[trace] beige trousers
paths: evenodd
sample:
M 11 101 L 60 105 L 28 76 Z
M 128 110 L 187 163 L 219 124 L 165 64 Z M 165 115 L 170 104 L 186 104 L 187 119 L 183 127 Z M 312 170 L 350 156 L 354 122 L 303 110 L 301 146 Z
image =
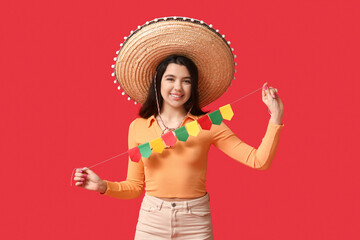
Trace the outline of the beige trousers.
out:
M 196 199 L 185 201 L 166 201 L 145 194 L 140 209 L 138 222 L 136 227 L 135 240 L 171 240 L 212 240 L 213 238 L 212 223 L 209 202 L 209 196 L 207 192 L 206 195 Z

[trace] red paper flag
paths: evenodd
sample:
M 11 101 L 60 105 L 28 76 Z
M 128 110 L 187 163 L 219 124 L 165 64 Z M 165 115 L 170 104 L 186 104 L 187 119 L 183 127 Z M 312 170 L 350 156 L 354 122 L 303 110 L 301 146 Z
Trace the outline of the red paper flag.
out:
M 197 121 L 203 130 L 210 130 L 212 125 L 212 123 L 208 115 L 204 115 L 204 116 L 198 119 Z
M 133 162 L 137 162 L 141 159 L 141 155 L 139 150 L 138 147 L 134 147 L 134 148 L 128 150 L 128 155 L 129 153 L 130 158 Z
M 161 137 L 167 146 L 174 146 L 176 142 L 176 138 L 173 133 L 173 131 L 172 133 L 171 131 L 167 133 L 161 136 Z

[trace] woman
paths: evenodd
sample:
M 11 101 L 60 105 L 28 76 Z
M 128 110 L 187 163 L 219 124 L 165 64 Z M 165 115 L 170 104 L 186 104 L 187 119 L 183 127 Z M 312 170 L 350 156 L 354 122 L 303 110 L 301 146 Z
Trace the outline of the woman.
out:
M 225 124 L 213 125 L 209 131 L 202 130 L 196 137 L 190 137 L 185 141 L 178 141 L 174 146 L 159 153 L 152 153 L 149 158 L 141 158 L 139 162 L 129 161 L 127 181 L 115 182 L 103 180 L 88 168 L 78 169 L 75 175 L 76 186 L 99 192 L 106 195 L 123 199 L 138 198 L 142 193 L 146 182 L 146 193 L 141 206 L 136 230 L 135 239 L 213 239 L 211 215 L 209 205 L 209 198 L 205 184 L 206 178 L 207 156 L 211 143 L 231 157 L 248 166 L 259 169 L 268 169 L 276 151 L 282 123 L 283 106 L 276 89 L 267 87 L 265 82 L 262 92 L 262 99 L 272 113 L 266 134 L 258 149 L 253 148 L 240 140 Z M 142 118 L 137 118 L 130 124 L 129 135 L 129 145 L 130 149 L 176 129 L 186 124 L 199 119 L 206 113 L 200 110 L 205 101 L 204 92 L 208 93 L 209 84 L 205 84 L 206 90 L 199 91 L 199 75 L 197 65 L 188 57 L 176 53 L 165 58 L 157 65 L 153 79 L 148 90 L 147 97 L 143 104 L 139 114 Z M 213 89 L 218 91 L 218 87 Z

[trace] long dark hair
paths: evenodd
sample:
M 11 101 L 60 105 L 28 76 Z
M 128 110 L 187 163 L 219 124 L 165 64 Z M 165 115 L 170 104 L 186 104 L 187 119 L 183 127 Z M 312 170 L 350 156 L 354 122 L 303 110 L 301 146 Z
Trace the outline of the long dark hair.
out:
M 178 55 L 170 55 L 163 60 L 158 66 L 156 70 L 156 78 L 155 78 L 160 110 L 163 103 L 163 99 L 161 95 L 161 80 L 166 69 L 169 64 L 173 63 L 185 66 L 190 73 L 191 81 L 191 95 L 188 101 L 184 105 L 187 112 L 191 109 L 190 113 L 197 116 L 202 115 L 207 113 L 202 111 L 199 105 L 198 82 L 198 71 L 196 66 L 193 61 L 188 58 L 184 56 Z M 157 115 L 158 114 L 156 101 L 156 97 L 154 85 L 154 79 L 149 88 L 147 99 L 140 109 L 139 114 L 142 118 L 148 118 L 153 115 Z

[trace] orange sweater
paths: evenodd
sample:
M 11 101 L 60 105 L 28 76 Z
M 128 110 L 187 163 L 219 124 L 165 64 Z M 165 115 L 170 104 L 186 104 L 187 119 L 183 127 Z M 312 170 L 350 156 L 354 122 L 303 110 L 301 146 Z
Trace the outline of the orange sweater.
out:
M 148 195 L 157 197 L 174 198 L 193 198 L 203 196 L 206 192 L 206 177 L 208 153 L 211 145 L 212 144 L 232 158 L 252 168 L 263 169 L 267 169 L 270 165 L 277 149 L 280 133 L 285 124 L 277 125 L 269 120 L 267 130 L 260 146 L 256 149 L 240 140 L 223 122 L 221 125 L 212 125 L 211 130 L 201 130 L 196 137 L 190 136 L 186 142 L 177 141 L 174 147 L 164 150 L 161 154 L 153 152 L 148 159 L 143 158 L 138 162 L 134 162 L 129 159 L 127 177 L 126 181 L 116 182 L 106 181 L 107 189 L 104 194 L 115 198 L 126 199 L 137 198 L 142 194 L 145 182 L 145 189 Z M 162 132 L 154 116 L 147 119 L 137 118 L 130 124 L 128 141 L 129 149 L 158 138 Z M 189 114 L 182 125 L 197 119 L 201 117 Z

